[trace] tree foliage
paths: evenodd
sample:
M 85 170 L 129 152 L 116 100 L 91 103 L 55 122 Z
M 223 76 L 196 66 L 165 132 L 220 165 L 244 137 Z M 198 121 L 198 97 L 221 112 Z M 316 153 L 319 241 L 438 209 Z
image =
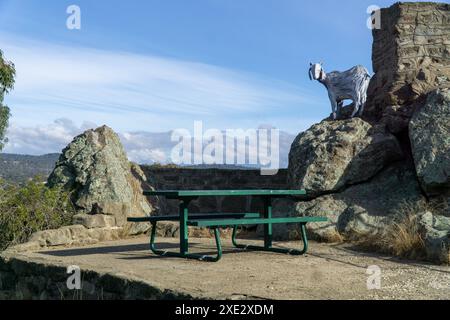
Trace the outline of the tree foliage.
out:
M 5 59 L 1 50 L 0 51 L 0 151 L 4 145 L 7 141 L 5 135 L 8 124 L 10 114 L 10 110 L 7 106 L 3 104 L 4 97 L 8 93 L 13 89 L 15 81 L 16 72 L 15 67 L 13 63 Z
M 0 179 L 0 251 L 5 249 L 11 245 L 26 242 L 34 232 L 51 229 L 56 229 L 60 227 L 71 223 L 75 210 L 70 200 L 69 194 L 58 188 L 47 188 L 39 177 L 29 181 L 23 186 L 14 185 Z

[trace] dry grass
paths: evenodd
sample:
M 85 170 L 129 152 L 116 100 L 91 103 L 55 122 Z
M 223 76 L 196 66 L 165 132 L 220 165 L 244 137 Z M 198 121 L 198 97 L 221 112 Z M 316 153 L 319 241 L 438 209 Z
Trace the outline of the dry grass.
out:
M 387 228 L 383 231 L 365 238 L 357 243 L 363 249 L 373 250 L 399 257 L 411 259 L 423 259 L 425 256 L 425 245 L 424 240 L 421 235 L 419 221 L 421 213 L 424 213 L 430 209 L 430 204 L 424 201 L 417 203 L 405 202 L 400 205 L 392 221 Z

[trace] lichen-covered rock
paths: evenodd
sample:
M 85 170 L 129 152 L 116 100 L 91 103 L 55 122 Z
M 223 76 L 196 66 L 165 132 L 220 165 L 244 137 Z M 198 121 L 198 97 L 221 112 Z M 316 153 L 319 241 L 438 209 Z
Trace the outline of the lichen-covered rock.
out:
M 428 260 L 443 263 L 450 263 L 450 218 L 442 216 L 434 215 L 430 212 L 427 212 L 420 217 L 421 234 L 425 245 L 425 250 Z
M 415 177 L 414 168 L 403 164 L 397 164 L 386 169 L 369 182 L 353 186 L 340 193 L 323 196 L 310 201 L 296 203 L 290 214 L 294 216 L 325 216 L 329 218 L 329 223 L 308 224 L 308 229 L 312 237 L 319 240 L 332 242 L 341 237 L 346 239 L 355 240 L 365 236 L 375 234 L 383 230 L 391 218 L 396 214 L 403 203 L 418 203 L 423 199 L 420 188 Z
M 348 120 L 338 121 L 322 121 L 299 135 L 295 140 L 292 145 L 289 157 L 289 179 L 291 187 L 306 189 L 310 195 L 314 196 L 333 191 L 338 191 L 346 186 L 366 181 L 374 176 L 390 163 L 403 157 L 402 151 L 396 138 L 381 127 L 374 127 L 368 123 L 358 118 Z
M 409 132 L 412 147 L 412 151 L 416 166 L 417 175 L 424 190 L 430 195 L 450 195 L 450 89 L 443 89 L 432 92 L 428 97 L 427 101 L 423 107 L 416 112 L 410 123 Z
M 149 215 L 153 209 L 151 204 L 142 194 L 143 190 L 142 186 L 145 182 L 145 176 L 139 167 L 130 163 L 117 134 L 106 125 L 95 130 L 88 130 L 74 139 L 63 151 L 61 156 L 48 180 L 49 187 L 60 186 L 72 192 L 72 198 L 79 213 L 93 215 L 97 214 L 113 216 L 117 227 L 126 225 L 126 218 L 132 216 L 142 216 Z M 89 227 L 94 227 L 88 223 L 90 221 L 96 226 L 99 221 L 95 218 L 83 220 L 83 224 Z M 110 225 L 111 220 L 104 224 Z

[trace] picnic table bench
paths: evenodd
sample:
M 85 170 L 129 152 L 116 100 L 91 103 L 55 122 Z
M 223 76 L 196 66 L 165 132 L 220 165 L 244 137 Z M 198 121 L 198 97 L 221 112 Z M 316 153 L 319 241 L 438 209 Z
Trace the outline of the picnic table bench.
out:
M 312 222 L 325 222 L 328 218 L 320 217 L 286 217 L 276 218 L 272 216 L 272 199 L 276 198 L 295 197 L 307 195 L 305 190 L 202 190 L 200 191 L 192 190 L 178 191 L 143 191 L 144 196 L 162 196 L 168 199 L 172 199 L 179 200 L 179 213 L 175 215 L 128 218 L 129 222 L 151 222 L 150 248 L 153 253 L 162 256 L 180 257 L 184 258 L 215 262 L 220 260 L 222 256 L 222 248 L 219 229 L 227 227 L 233 227 L 232 238 L 232 243 L 236 248 L 254 250 L 265 251 L 295 255 L 302 255 L 306 253 L 308 249 L 308 241 L 306 231 L 306 224 Z M 216 197 L 219 196 L 228 196 L 235 197 L 250 196 L 262 198 L 264 207 L 263 212 L 259 213 L 207 213 L 205 214 L 189 213 L 188 208 L 190 202 L 201 197 Z M 189 253 L 188 226 L 197 227 L 204 227 L 211 228 L 214 232 L 217 251 L 216 255 L 206 255 Z M 281 223 L 294 224 L 299 224 L 303 245 L 302 250 L 279 248 L 273 248 L 272 225 Z M 180 221 L 180 248 L 179 252 L 166 251 L 157 249 L 155 245 L 155 240 L 157 225 L 161 221 Z M 252 245 L 238 244 L 236 238 L 238 226 L 244 225 L 264 225 L 264 246 L 256 246 Z

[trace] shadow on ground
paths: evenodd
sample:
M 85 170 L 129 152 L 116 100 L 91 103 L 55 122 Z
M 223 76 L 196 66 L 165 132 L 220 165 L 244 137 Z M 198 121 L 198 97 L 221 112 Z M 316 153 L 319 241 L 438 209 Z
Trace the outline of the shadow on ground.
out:
M 38 253 L 45 255 L 65 257 L 76 256 L 102 254 L 118 253 L 137 252 L 142 251 L 149 250 L 149 245 L 144 243 L 144 244 L 121 245 L 115 246 L 92 247 L 86 248 L 66 249 L 62 250 L 48 251 L 42 251 Z M 173 243 L 163 243 L 159 245 L 165 249 L 178 248 L 178 245 Z
M 142 244 L 121 245 L 115 246 L 89 247 L 85 248 L 79 248 L 49 251 L 42 251 L 38 253 L 40 254 L 59 257 L 68 257 L 103 254 L 115 254 L 138 253 L 147 252 L 147 254 L 135 254 L 123 257 L 123 256 L 117 259 L 133 260 L 178 258 L 176 257 L 159 256 L 151 253 L 149 246 L 149 244 L 144 243 Z M 212 247 L 201 243 L 194 242 L 190 242 L 189 245 L 191 249 L 195 249 L 195 253 L 200 253 L 206 255 L 215 255 L 217 251 L 202 251 L 205 250 L 210 250 Z M 156 244 L 157 249 L 176 251 L 179 247 L 178 243 L 163 243 L 165 242 Z M 223 255 L 231 254 L 255 252 L 254 250 L 248 249 L 242 249 L 236 248 L 226 249 L 222 248 Z M 282 246 L 274 244 L 274 247 L 284 248 Z M 267 254 L 271 254 L 269 251 Z

